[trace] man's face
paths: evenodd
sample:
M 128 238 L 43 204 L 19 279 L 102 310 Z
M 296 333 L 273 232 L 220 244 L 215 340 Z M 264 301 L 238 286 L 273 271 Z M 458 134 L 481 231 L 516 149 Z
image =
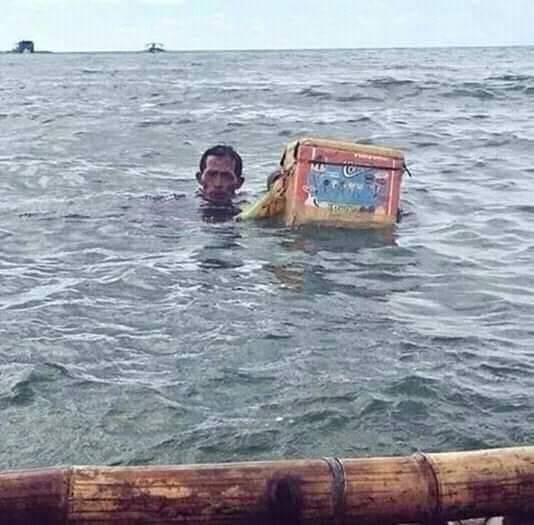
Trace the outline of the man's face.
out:
M 206 160 L 206 166 L 202 173 L 198 173 L 198 180 L 202 187 L 203 194 L 206 199 L 216 204 L 225 204 L 230 203 L 235 194 L 235 192 L 241 185 L 243 180 L 236 175 L 234 159 L 230 157 L 208 156 Z

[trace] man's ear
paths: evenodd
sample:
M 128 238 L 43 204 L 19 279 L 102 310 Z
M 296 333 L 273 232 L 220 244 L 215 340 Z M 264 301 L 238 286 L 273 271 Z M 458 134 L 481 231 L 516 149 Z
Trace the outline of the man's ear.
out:
M 201 172 L 197 171 L 196 176 L 196 178 L 199 184 L 202 184 L 201 177 Z
M 243 185 L 244 181 L 244 177 L 239 177 L 238 180 L 236 187 L 236 189 L 238 189 Z

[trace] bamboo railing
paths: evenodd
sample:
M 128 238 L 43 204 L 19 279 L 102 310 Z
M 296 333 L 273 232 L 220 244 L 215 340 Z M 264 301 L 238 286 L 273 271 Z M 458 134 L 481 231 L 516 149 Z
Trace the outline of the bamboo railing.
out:
M 80 467 L 0 472 L 0 524 L 23 525 L 142 525 L 182 524 L 193 525 L 290 524 L 295 525 L 344 524 L 441 523 L 454 519 L 514 515 L 524 523 L 532 522 L 527 516 L 534 516 L 534 446 L 471 452 L 424 454 L 402 457 L 347 459 L 328 458 L 324 459 L 201 465 L 111 468 L 105 467 Z

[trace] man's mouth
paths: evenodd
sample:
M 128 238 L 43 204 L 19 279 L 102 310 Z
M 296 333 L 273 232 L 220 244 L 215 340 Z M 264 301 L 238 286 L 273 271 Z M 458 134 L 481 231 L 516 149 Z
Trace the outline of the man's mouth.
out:
M 230 195 L 226 192 L 222 191 L 213 191 L 208 194 L 208 198 L 215 201 L 227 201 L 231 200 L 231 199 Z

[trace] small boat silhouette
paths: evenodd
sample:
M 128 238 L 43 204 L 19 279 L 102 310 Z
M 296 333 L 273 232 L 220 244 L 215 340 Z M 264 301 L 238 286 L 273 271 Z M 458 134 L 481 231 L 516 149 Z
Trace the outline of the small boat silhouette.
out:
M 22 40 L 18 42 L 17 42 L 12 50 L 13 53 L 27 53 L 25 52 L 34 53 L 35 49 L 34 42 L 30 40 Z
M 152 53 L 164 52 L 165 50 L 163 44 L 154 42 L 146 44 L 146 51 Z

